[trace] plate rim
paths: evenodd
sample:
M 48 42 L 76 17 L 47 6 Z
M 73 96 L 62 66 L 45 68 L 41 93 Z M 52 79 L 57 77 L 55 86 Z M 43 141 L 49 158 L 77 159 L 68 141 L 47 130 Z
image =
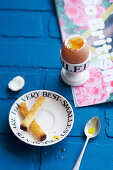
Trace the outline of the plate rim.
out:
M 44 90 L 40 89 L 42 90 L 36 90 L 30 91 L 22 95 L 18 98 L 17 98 L 13 104 L 12 105 L 9 112 L 9 125 L 11 130 L 16 137 L 21 141 L 27 144 L 34 146 L 48 146 L 58 143 L 67 137 L 70 132 L 71 131 L 74 124 L 74 112 L 72 107 L 69 101 L 64 97 L 58 93 L 50 90 Z M 24 96 L 30 93 L 37 92 L 41 92 L 39 91 L 44 92 L 42 91 L 46 92 L 44 91 L 57 94 L 59 96 L 65 100 L 66 100 L 66 101 L 69 105 L 71 109 L 73 118 L 73 120 L 70 127 L 68 131 L 61 139 L 57 140 L 52 143 L 48 143 L 46 144 L 40 142 L 42 141 L 37 141 L 41 144 L 36 144 L 35 142 L 35 144 L 27 142 L 28 141 L 25 141 L 18 136 L 14 131 L 12 127 L 11 122 L 10 115 L 11 117 L 11 111 L 14 106 L 16 102 Z

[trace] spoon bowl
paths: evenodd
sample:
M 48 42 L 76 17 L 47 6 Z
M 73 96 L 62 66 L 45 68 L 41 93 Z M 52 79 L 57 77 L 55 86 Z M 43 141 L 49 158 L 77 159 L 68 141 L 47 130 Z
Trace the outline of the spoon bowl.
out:
M 98 117 L 94 117 L 88 121 L 84 129 L 85 135 L 90 138 L 93 138 L 97 136 L 100 130 L 100 121 Z M 92 133 L 89 131 L 92 127 Z M 94 132 L 94 133 L 93 134 L 93 132 Z

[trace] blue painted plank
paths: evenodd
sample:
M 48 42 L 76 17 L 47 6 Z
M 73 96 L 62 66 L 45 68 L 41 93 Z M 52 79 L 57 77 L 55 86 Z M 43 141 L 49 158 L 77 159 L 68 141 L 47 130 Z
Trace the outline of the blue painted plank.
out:
M 107 123 L 106 128 L 106 133 L 107 137 L 113 138 L 113 103 L 110 103 L 108 104 L 104 107 L 105 111 L 105 115 L 106 125 Z
M 18 139 L 12 134 L 13 135 L 0 135 L 0 169 L 5 170 L 20 170 L 25 170 L 30 169 L 28 170 L 33 170 L 35 166 L 34 157 L 34 149 L 33 147 L 22 142 Z M 40 148 L 37 148 L 38 152 L 37 159 L 37 169 L 39 169 L 40 163 Z
M 9 126 L 9 118 L 8 120 L 9 116 L 9 112 L 11 107 L 14 102 L 14 100 L 0 100 L 0 111 L 1 115 L 0 120 L 0 133 L 11 133 L 11 130 Z
M 53 38 L 60 38 L 61 37 L 60 33 L 59 24 L 57 20 L 57 16 L 53 16 L 55 15 L 51 16 L 49 23 L 49 31 L 48 29 L 49 33 L 49 36 Z
M 42 81 L 41 77 L 39 73 L 32 73 L 28 72 L 28 73 L 15 72 L 11 72 L 3 73 L 5 72 L 1 73 L 3 72 L 0 73 L 1 81 L 1 86 L 0 84 L 1 89 L 0 94 L 0 98 L 17 98 L 19 97 L 25 93 L 29 92 L 29 91 L 41 89 L 43 87 L 42 85 Z M 25 85 L 23 89 L 17 92 L 14 92 L 8 89 L 8 82 L 11 80 L 16 76 L 18 76 L 18 75 L 23 77 L 25 80 Z
M 76 139 L 72 138 L 68 138 L 67 136 L 67 138 L 57 144 L 51 146 L 45 147 L 43 148 L 42 153 L 42 157 L 41 170 L 45 170 L 47 166 L 47 170 L 55 170 L 59 169 L 59 170 L 63 169 L 68 170 L 72 170 L 74 164 L 76 160 L 78 155 L 79 155 L 79 151 L 80 151 L 82 147 L 83 141 L 78 140 L 78 143 L 75 143 Z M 65 148 L 65 152 L 62 152 L 62 149 Z
M 39 37 L 40 37 L 43 35 L 42 24 L 43 26 L 42 22 L 42 19 L 39 12 L 37 15 L 33 13 L 31 14 L 22 12 L 20 13 L 15 12 L 11 13 L 9 12 L 5 12 L 4 14 L 3 10 L 1 13 L 0 11 L 0 37 L 1 35 L 4 36 L 21 37 L 33 37 L 31 38 L 36 37 L 34 38 Z
M 101 137 L 106 137 L 105 133 L 106 123 L 106 122 L 104 118 L 104 110 L 102 105 L 94 106 L 80 108 L 76 108 L 74 107 L 73 102 L 70 102 L 73 108 L 74 112 L 74 124 L 72 130 L 69 135 L 70 136 L 84 136 L 84 128 L 86 124 L 91 118 L 96 116 L 99 117 L 101 124 L 101 128 L 98 136 Z
M 36 0 L 20 0 L 16 2 L 15 0 L 1 0 L 0 3 L 0 8 L 3 9 L 15 9 L 30 10 L 52 10 L 54 7 L 53 1 L 49 0 L 42 0 L 44 1 Z
M 52 146 L 47 147 L 43 148 L 42 157 L 41 170 L 43 170 L 47 168 L 47 170 L 55 170 L 64 168 L 66 170 L 71 170 L 76 162 L 84 144 L 85 140 L 84 140 L 81 138 L 69 137 L 71 138 L 67 138 L 61 142 Z M 112 155 L 113 149 L 113 140 L 109 140 L 109 142 L 103 141 L 102 142 L 102 139 L 93 140 L 91 138 L 86 149 L 81 165 L 80 170 L 86 170 L 84 169 L 91 170 L 98 170 L 102 169 L 103 170 L 108 170 L 106 169 L 112 170 L 113 166 L 112 167 L 113 157 L 113 153 Z M 65 152 L 62 152 L 62 148 L 65 148 Z
M 52 72 L 54 73 L 50 73 L 50 71 L 49 71 L 46 75 L 45 88 L 45 89 L 57 92 L 58 93 L 65 97 L 66 99 L 70 100 L 74 99 L 72 97 L 71 87 L 65 84 L 62 80 L 60 75 L 60 71 L 59 70 L 55 73 L 54 71 L 51 71 Z
M 40 42 L 39 40 L 24 40 L 26 39 L 21 40 L 13 39 L 8 40 L 4 39 L 6 40 L 0 40 L 0 55 L 1 57 L 0 66 L 5 66 L 12 67 L 10 66 L 25 67 L 41 67 L 46 68 L 44 67 L 55 68 L 61 68 L 60 56 L 60 52 L 61 44 L 59 43 Z
M 47 167 L 47 170 L 57 170 L 59 169 L 72 170 L 73 167 L 76 162 L 84 144 L 85 140 L 84 140 L 81 138 L 69 137 L 71 138 L 67 138 L 61 142 L 52 146 L 47 147 L 43 148 L 42 157 L 41 170 L 45 170 Z M 106 169 L 112 170 L 113 154 L 112 155 L 113 149 L 113 140 L 106 141 L 102 141 L 102 139 L 98 140 L 100 139 L 95 140 L 91 139 L 90 140 L 86 149 L 81 165 L 80 170 L 101 170 L 108 170 Z M 65 148 L 65 152 L 62 152 L 62 148 Z

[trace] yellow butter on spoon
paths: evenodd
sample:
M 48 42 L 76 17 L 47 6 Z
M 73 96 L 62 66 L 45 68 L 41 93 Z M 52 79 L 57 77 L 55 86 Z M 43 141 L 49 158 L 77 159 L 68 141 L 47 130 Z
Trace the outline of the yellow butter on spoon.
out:
M 94 134 L 95 132 L 95 128 L 94 127 L 90 127 L 88 131 L 89 134 Z
M 94 118 L 92 118 L 92 125 L 88 130 L 89 135 L 90 134 L 94 134 L 96 129 L 97 120 Z

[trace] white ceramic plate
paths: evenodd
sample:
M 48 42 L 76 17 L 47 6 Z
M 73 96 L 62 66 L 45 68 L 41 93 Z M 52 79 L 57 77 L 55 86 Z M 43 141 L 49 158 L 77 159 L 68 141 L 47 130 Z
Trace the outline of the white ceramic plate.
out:
M 26 143 L 37 146 L 45 146 L 54 144 L 60 141 L 66 137 L 68 135 L 72 128 L 74 120 L 74 115 L 73 110 L 71 106 L 67 100 L 62 96 L 54 92 L 45 90 L 35 90 L 37 91 L 32 91 L 28 93 L 25 94 L 15 101 L 15 102 L 11 108 L 9 115 L 9 122 L 11 129 L 16 136 L 21 140 Z M 18 109 L 18 104 L 25 101 L 29 110 L 33 104 L 34 104 L 38 96 L 43 96 L 47 99 L 46 100 L 44 104 L 41 108 L 36 118 L 36 120 L 37 122 L 46 134 L 47 136 L 46 140 L 40 142 L 32 133 L 31 129 L 27 132 L 25 132 L 20 129 L 20 125 L 23 119 L 22 115 L 21 114 Z M 59 138 L 55 139 L 57 135 L 57 137 Z

